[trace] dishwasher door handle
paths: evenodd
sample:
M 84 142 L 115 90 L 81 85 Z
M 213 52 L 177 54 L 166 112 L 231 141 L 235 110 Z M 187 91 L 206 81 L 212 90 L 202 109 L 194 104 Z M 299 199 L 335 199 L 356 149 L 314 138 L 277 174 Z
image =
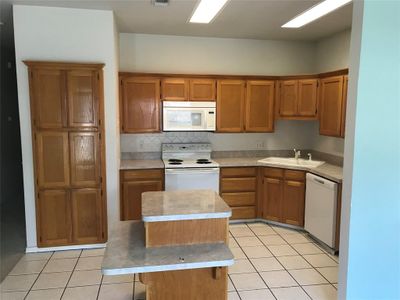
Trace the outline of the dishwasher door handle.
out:
M 326 183 L 322 180 L 315 178 L 313 180 L 318 183 L 320 184 L 324 184 Z

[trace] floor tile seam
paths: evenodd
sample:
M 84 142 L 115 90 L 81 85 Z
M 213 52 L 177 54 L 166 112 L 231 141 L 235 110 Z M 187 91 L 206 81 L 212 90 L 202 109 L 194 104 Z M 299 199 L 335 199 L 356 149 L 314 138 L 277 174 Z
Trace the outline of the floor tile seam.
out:
M 239 247 L 244 253 L 247 258 L 247 259 L 252 266 L 255 270 L 256 272 L 263 282 L 268 289 L 276 300 L 277 300 L 277 299 L 270 289 L 268 285 L 262 277 L 259 272 L 255 267 L 254 265 L 248 257 L 246 253 L 243 250 L 242 246 L 240 245 L 239 244 L 236 240 L 235 238 L 235 240 Z M 243 299 L 240 296 L 239 292 L 238 294 L 240 299 Z M 232 282 L 233 284 L 233 281 Z
M 55 252 L 53 251 L 46 263 L 43 267 L 41 271 L 36 278 L 26 294 L 24 298 L 24 300 L 28 297 L 29 293 L 31 292 L 34 285 L 35 285 L 43 271 L 49 263 L 51 258 L 52 258 Z
M 263 243 L 257 234 L 256 235 L 256 236 L 261 242 L 271 253 L 274 258 L 281 264 L 284 269 L 292 278 L 298 285 L 306 294 L 311 299 L 313 299 L 300 284 L 290 273 L 288 269 L 285 268 L 280 262 L 277 256 L 274 255 L 268 247 L 268 246 Z M 311 268 L 304 268 L 307 269 L 313 269 L 323 277 L 327 282 L 325 285 L 330 285 L 334 287 L 335 288 L 332 283 L 319 272 L 318 271 L 308 260 L 288 243 L 289 246 L 300 256 L 310 264 Z M 259 275 L 267 286 L 269 287 L 263 279 L 260 273 L 254 266 L 249 258 L 248 259 L 249 261 L 256 270 Z M 324 251 L 320 246 L 315 243 L 310 242 L 314 244 L 324 252 Z M 243 252 L 244 252 L 242 248 L 243 247 L 238 244 L 239 246 Z M 279 233 L 277 234 L 286 241 Z M 247 254 L 245 252 L 245 254 L 247 258 Z M 326 252 L 325 254 L 329 257 Z M 249 226 L 250 230 L 252 229 Z M 306 286 L 310 286 L 308 285 L 303 285 Z M 333 260 L 332 258 L 329 259 Z M 269 271 L 266 271 L 266 272 L 270 272 Z M 274 271 L 270 271 L 271 272 L 273 272 Z M 275 231 L 273 228 L 272 229 Z M 237 243 L 236 239 L 235 240 Z M 314 254 L 317 255 L 319 254 Z M 275 295 L 274 296 L 276 299 Z
M 62 293 L 60 299 L 62 299 L 68 286 L 71 279 L 75 271 L 75 269 L 77 265 L 82 254 L 83 250 L 81 250 L 79 255 L 76 261 L 71 273 L 69 277 Z
M 271 252 L 274 258 L 281 264 L 284 269 L 289 275 L 298 285 L 311 300 L 312 298 L 305 290 L 300 284 L 292 275 L 293 274 L 290 274 L 289 270 L 286 269 L 285 266 L 283 266 L 274 254 L 274 253 Z M 291 247 L 294 251 L 300 255 L 293 247 Z M 269 249 L 268 246 L 267 248 Z

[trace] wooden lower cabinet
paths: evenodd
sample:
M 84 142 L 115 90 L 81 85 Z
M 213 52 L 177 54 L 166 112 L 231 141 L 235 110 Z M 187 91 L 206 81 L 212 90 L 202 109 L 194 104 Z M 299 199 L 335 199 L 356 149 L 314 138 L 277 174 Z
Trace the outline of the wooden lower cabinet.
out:
M 257 180 L 257 173 L 255 167 L 237 167 L 233 168 L 221 168 L 220 175 L 220 193 L 225 202 L 232 208 L 232 215 L 231 219 L 251 219 L 256 218 Z
M 102 198 L 100 189 L 94 188 L 84 188 L 86 189 L 46 190 L 40 191 L 38 195 L 38 234 L 39 246 L 58 246 L 76 244 L 90 244 L 103 242 L 105 238 L 105 234 L 103 230 L 103 213 Z
M 304 226 L 305 188 L 305 172 L 302 171 L 286 170 L 275 168 L 264 168 L 263 177 L 263 218 L 273 221 L 299 226 Z
M 280 222 L 281 218 L 282 202 L 283 196 L 283 192 L 282 188 L 283 184 L 281 179 L 271 178 L 265 177 L 263 185 L 263 194 L 264 198 L 263 204 L 264 218 L 273 221 Z
M 142 216 L 141 209 L 141 196 L 143 192 L 154 191 L 160 191 L 164 190 L 164 173 L 162 169 L 155 169 L 153 170 L 122 170 L 120 174 L 121 190 L 121 201 L 120 203 L 121 207 L 120 216 L 121 220 L 140 220 Z
M 103 216 L 102 208 L 101 193 L 99 189 L 91 188 L 84 189 L 75 189 L 71 191 L 71 195 L 72 211 L 73 211 L 72 218 L 73 238 L 74 242 L 79 244 L 88 243 L 96 243 L 104 238 L 102 230 L 103 225 L 102 222 L 102 214 Z
M 282 222 L 287 224 L 299 226 L 304 226 L 304 217 L 305 195 L 305 183 L 300 181 L 285 180 L 283 186 L 282 211 Z
M 68 190 L 43 190 L 38 193 L 37 202 L 38 242 L 39 246 L 53 246 L 66 245 L 72 243 L 71 209 L 70 194 Z

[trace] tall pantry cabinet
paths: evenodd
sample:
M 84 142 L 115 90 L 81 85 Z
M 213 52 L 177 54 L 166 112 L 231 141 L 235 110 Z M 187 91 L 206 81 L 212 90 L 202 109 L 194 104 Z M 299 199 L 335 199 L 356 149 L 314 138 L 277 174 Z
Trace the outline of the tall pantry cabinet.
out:
M 85 64 L 42 62 L 27 61 L 29 78 L 34 164 L 36 199 L 37 242 L 39 247 L 59 246 L 66 245 L 101 243 L 107 241 L 107 230 L 105 178 L 105 146 L 104 141 L 102 64 Z

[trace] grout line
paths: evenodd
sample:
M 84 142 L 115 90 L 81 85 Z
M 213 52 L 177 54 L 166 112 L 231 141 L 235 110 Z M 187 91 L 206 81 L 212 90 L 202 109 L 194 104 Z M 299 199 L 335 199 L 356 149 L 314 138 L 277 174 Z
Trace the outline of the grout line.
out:
M 47 261 L 40 272 L 31 286 L 28 291 L 24 298 L 24 300 L 28 297 L 29 294 L 32 290 L 32 288 L 36 283 L 43 271 L 46 267 L 50 261 L 50 260 L 54 254 L 54 252 L 52 252 L 52 253 L 47 260 Z
M 250 259 L 245 252 L 240 244 L 237 242 L 236 237 L 235 237 L 232 235 L 235 241 L 238 245 L 241 250 L 244 254 L 249 262 L 252 266 L 256 272 L 257 274 L 265 285 L 268 290 L 275 299 L 277 299 L 273 293 L 272 292 L 270 288 L 267 284 L 262 277 L 259 272 L 251 261 Z M 247 224 L 248 223 L 244 223 L 247 227 L 245 228 L 248 228 L 254 233 L 251 229 Z M 262 245 L 264 245 L 258 237 L 259 236 L 255 235 L 258 240 L 260 241 Z M 239 292 L 237 293 L 240 299 L 242 299 L 239 293 Z M 242 274 L 244 273 L 240 273 L 238 274 Z M 233 286 L 234 284 L 232 280 Z M 252 273 L 254 273 L 253 271 Z M 236 290 L 236 287 L 235 288 Z
M 96 300 L 99 298 L 101 288 L 102 288 L 103 283 L 104 275 L 102 274 L 99 286 L 96 297 Z M 132 298 L 133 300 L 133 297 Z
M 83 251 L 81 249 L 81 251 L 72 270 L 71 274 L 67 282 L 61 295 L 60 299 L 62 299 L 62 298 L 64 295 L 70 281 L 77 265 L 81 256 Z
M 299 256 L 310 264 L 311 268 L 305 268 L 308 269 L 313 269 L 324 278 L 327 282 L 328 283 L 316 284 L 310 284 L 313 285 L 330 285 L 337 290 L 334 285 L 317 270 L 316 267 L 312 266 L 305 258 L 302 254 L 301 254 L 284 238 L 284 234 L 282 234 L 276 231 L 275 230 L 271 225 L 267 225 L 270 226 L 277 234 L 277 235 L 281 237 L 298 255 L 295 256 L 298 256 Z M 254 233 L 258 240 L 260 240 L 263 245 L 271 252 L 272 256 L 273 257 L 281 264 L 284 269 L 293 279 L 304 292 L 307 295 L 312 299 L 312 298 L 293 276 L 290 273 L 288 269 L 280 263 L 278 257 L 285 257 L 283 256 L 275 256 L 270 250 L 267 245 L 262 242 L 259 235 L 258 235 L 253 231 L 251 227 L 247 226 L 250 230 Z M 254 266 L 250 259 L 247 255 L 243 250 L 241 245 L 237 242 L 236 237 L 232 235 L 232 236 L 249 261 L 255 269 L 259 276 L 262 278 L 259 272 Z M 337 264 L 338 264 L 334 259 L 330 257 L 316 244 L 312 241 L 307 242 L 307 243 L 311 243 L 315 245 L 323 251 L 325 255 L 326 255 Z M 272 292 L 271 288 L 267 285 L 263 279 L 262 279 L 267 286 L 270 290 Z M 289 269 L 292 270 L 302 270 L 300 269 Z M 276 287 L 279 288 L 288 288 L 286 287 Z M 287 256 L 294 256 L 294 255 L 284 255 Z M 271 271 L 265 271 L 268 272 L 273 272 Z M 303 285 L 306 286 L 311 286 L 309 285 Z M 306 243 L 301 243 L 301 244 L 305 244 Z M 247 225 L 247 223 L 243 223 L 245 224 Z

